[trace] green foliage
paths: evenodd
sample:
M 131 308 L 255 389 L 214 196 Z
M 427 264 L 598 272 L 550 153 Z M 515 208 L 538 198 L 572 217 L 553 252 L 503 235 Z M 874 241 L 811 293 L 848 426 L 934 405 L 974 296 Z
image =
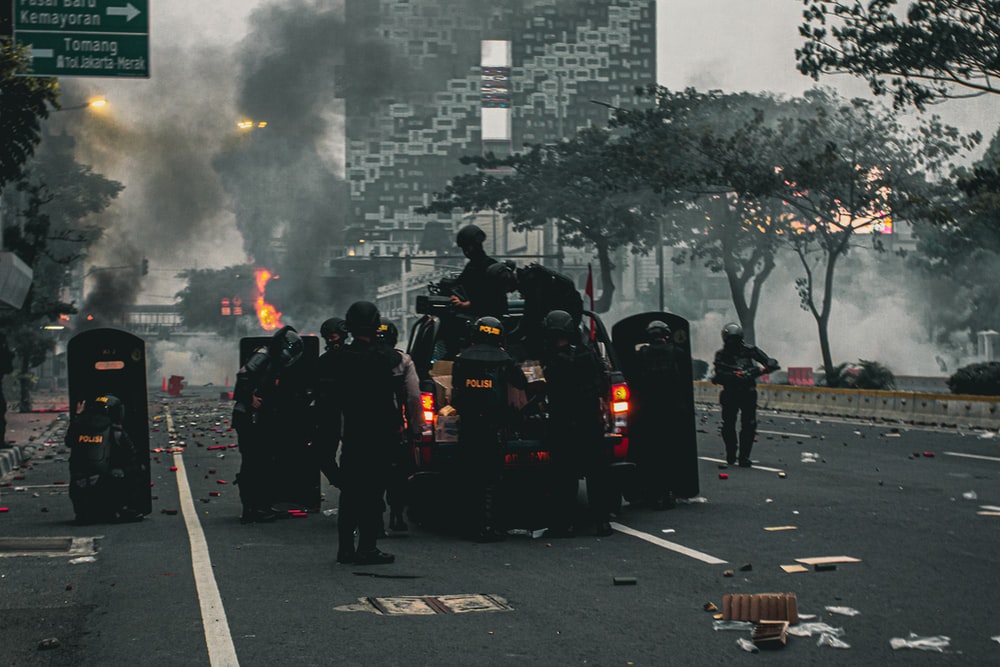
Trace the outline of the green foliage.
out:
M 49 113 L 48 104 L 57 106 L 58 88 L 57 80 L 50 77 L 19 76 L 30 71 L 30 61 L 26 47 L 16 46 L 7 38 L 0 37 L 0 138 L 0 187 L 19 178 L 41 139 L 41 120 L 47 118 Z
M 896 108 L 912 103 L 919 109 L 940 99 L 999 93 L 1000 60 L 997 56 L 997 36 L 1000 31 L 1000 5 L 994 0 L 919 0 L 903 3 L 893 0 L 821 1 L 803 0 L 805 21 L 799 32 L 806 41 L 796 52 L 799 71 L 818 80 L 820 75 L 846 72 L 864 78 L 874 93 L 880 95 L 891 93 Z M 905 5 L 905 16 L 898 5 Z
M 992 362 L 976 363 L 961 368 L 948 378 L 947 383 L 952 393 L 959 394 L 994 396 L 1000 396 L 1000 362 Z
M 951 179 L 941 183 L 925 202 L 922 218 L 914 223 L 914 234 L 917 240 L 917 252 L 907 256 L 907 262 L 927 277 L 929 302 L 934 305 L 933 321 L 936 338 L 947 340 L 953 332 L 974 332 L 995 327 L 1000 317 L 1000 282 L 984 278 L 1000 272 L 1000 131 L 994 137 L 983 158 L 970 168 L 957 170 Z
M 418 209 L 419 214 L 449 213 L 456 209 L 471 212 L 493 210 L 508 217 L 517 230 L 536 229 L 551 220 L 555 221 L 564 244 L 574 247 L 593 246 L 597 252 L 602 292 L 594 307 L 599 313 L 609 309 L 613 292 L 611 251 L 628 244 L 641 253 L 653 247 L 662 206 L 651 190 L 633 183 L 621 167 L 616 140 L 607 129 L 590 128 L 561 143 L 530 146 L 526 152 L 503 158 L 488 155 L 462 158 L 462 163 L 477 166 L 477 172 L 455 176 L 443 192 L 437 193 L 429 206 Z
M 826 383 L 828 387 L 882 390 L 890 390 L 895 388 L 895 376 L 889 368 L 876 361 L 860 360 L 858 363 L 845 362 L 834 367 L 832 371 L 826 374 Z

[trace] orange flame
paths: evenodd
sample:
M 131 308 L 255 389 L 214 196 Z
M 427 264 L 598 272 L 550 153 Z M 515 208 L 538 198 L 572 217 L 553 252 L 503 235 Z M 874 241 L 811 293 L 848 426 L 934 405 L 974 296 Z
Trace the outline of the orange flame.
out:
M 266 269 L 255 269 L 255 278 L 258 295 L 255 301 L 255 309 L 260 324 L 263 329 L 267 331 L 273 331 L 283 326 L 281 319 L 282 313 L 265 300 L 266 284 L 274 277 L 270 271 Z

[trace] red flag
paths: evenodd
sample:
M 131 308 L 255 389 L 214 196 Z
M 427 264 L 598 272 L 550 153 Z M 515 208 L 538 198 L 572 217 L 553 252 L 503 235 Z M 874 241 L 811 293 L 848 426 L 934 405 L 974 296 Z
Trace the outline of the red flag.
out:
M 592 313 L 594 310 L 594 293 L 592 267 L 588 262 L 588 274 L 585 289 L 585 293 L 589 299 L 589 309 Z M 590 332 L 590 337 L 591 341 L 596 339 L 596 321 L 591 317 Z

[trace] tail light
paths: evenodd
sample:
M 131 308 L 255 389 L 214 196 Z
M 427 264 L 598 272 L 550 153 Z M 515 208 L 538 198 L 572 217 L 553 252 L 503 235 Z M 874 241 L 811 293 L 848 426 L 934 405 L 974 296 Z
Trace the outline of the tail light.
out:
M 627 432 L 627 419 L 629 408 L 630 393 L 627 384 L 623 382 L 613 384 L 611 390 L 611 403 L 614 433 L 623 434 Z
M 435 401 L 434 394 L 430 392 L 422 392 L 420 396 L 422 412 L 425 424 L 433 426 L 435 411 Z

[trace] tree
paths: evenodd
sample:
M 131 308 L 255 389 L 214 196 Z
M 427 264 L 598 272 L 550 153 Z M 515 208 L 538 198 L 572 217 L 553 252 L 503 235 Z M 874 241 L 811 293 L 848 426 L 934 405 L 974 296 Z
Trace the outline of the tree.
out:
M 921 219 L 914 224 L 914 233 L 918 241 L 917 251 L 907 258 L 908 262 L 926 276 L 931 289 L 935 291 L 929 300 L 933 308 L 933 331 L 941 341 L 949 340 L 952 333 L 963 332 L 972 337 L 980 330 L 995 328 L 1000 320 L 1000 284 L 983 276 L 995 275 L 1000 268 L 1000 142 L 998 131 L 982 158 L 970 168 L 961 168 L 929 198 Z
M 838 286 L 835 276 L 837 264 L 860 238 L 881 251 L 879 228 L 907 216 L 930 190 L 929 177 L 940 173 L 948 159 L 962 149 L 956 131 L 931 120 L 917 129 L 905 130 L 894 113 L 869 101 L 857 99 L 846 102 L 830 91 L 814 90 L 806 94 L 807 107 L 803 107 L 799 118 L 788 121 L 784 130 L 790 151 L 781 165 L 783 197 L 788 207 L 793 232 L 786 237 L 806 274 L 795 281 L 803 308 L 816 320 L 824 368 L 829 376 L 835 373 L 828 331 L 834 294 Z
M 16 180 L 22 175 L 24 166 L 33 154 L 41 138 L 41 120 L 46 119 L 49 113 L 48 104 L 57 107 L 58 86 L 56 78 L 20 76 L 29 72 L 30 59 L 27 54 L 27 47 L 14 45 L 11 39 L 0 37 L 0 128 L 0 136 L 4 137 L 0 145 L 0 189 L 8 183 Z
M 712 271 L 726 273 L 733 304 L 748 341 L 755 340 L 755 319 L 764 283 L 773 271 L 784 220 L 777 214 L 781 204 L 769 198 L 781 181 L 774 168 L 782 138 L 777 129 L 789 103 L 775 96 L 713 91 L 703 93 L 690 89 L 678 93 L 658 86 L 647 90 L 657 101 L 651 109 L 617 110 L 612 124 L 629 131 L 621 145 L 621 161 L 639 181 L 645 183 L 671 203 L 670 210 L 684 209 L 685 215 L 671 215 L 670 238 L 684 248 L 678 257 L 699 261 Z
M 442 193 L 436 193 L 433 203 L 417 211 L 423 213 L 449 213 L 457 208 L 469 212 L 492 210 L 508 216 L 517 230 L 534 229 L 554 219 L 563 243 L 572 247 L 592 246 L 597 253 L 602 292 L 595 304 L 596 312 L 605 312 L 610 308 L 615 290 L 612 273 L 611 251 L 629 244 L 638 252 L 648 252 L 655 241 L 662 205 L 650 190 L 637 186 L 625 177 L 618 161 L 614 138 L 607 129 L 590 128 L 565 141 L 554 144 L 530 146 L 527 152 L 504 158 L 492 156 L 463 158 L 462 163 L 475 165 L 479 171 L 455 177 Z
M 32 369 L 41 364 L 53 347 L 54 340 L 40 327 L 60 321 L 61 316 L 77 313 L 74 304 L 63 301 L 62 292 L 69 282 L 69 268 L 83 257 L 87 248 L 101 236 L 104 227 L 92 215 L 103 211 L 124 187 L 93 172 L 90 167 L 76 163 L 73 157 L 73 143 L 71 137 L 50 137 L 45 140 L 17 183 L 18 196 L 6 197 L 21 204 L 12 217 L 4 220 L 3 246 L 13 252 L 33 270 L 33 279 L 21 309 L 0 312 L 0 325 L 9 333 L 8 338 L 19 360 L 20 393 L 20 410 L 31 410 Z
M 803 0 L 805 22 L 799 29 L 806 42 L 796 53 L 799 71 L 817 80 L 821 74 L 848 73 L 865 78 L 875 95 L 891 93 L 896 107 L 912 104 L 919 108 L 942 99 L 1000 93 L 1000 59 L 998 49 L 1000 30 L 1000 3 L 995 0 L 918 0 L 906 3 L 905 20 L 896 0 L 846 1 L 827 1 Z

